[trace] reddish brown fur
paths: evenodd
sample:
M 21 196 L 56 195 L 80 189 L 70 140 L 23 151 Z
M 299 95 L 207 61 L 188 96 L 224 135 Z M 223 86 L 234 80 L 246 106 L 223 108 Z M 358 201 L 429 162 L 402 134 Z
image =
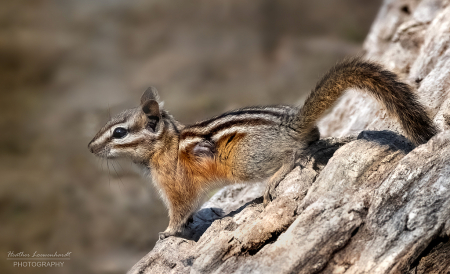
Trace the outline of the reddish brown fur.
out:
M 192 150 L 195 144 L 187 147 L 184 150 L 178 151 L 178 160 L 175 164 L 173 161 L 174 157 L 161 154 L 152 156 L 152 163 L 156 172 L 156 179 L 166 196 L 170 211 L 171 223 L 176 224 L 180 223 L 183 219 L 187 218 L 186 214 L 192 211 L 193 207 L 197 204 L 197 200 L 204 191 L 208 190 L 211 184 L 223 182 L 227 181 L 232 182 L 236 181 L 232 173 L 233 162 L 235 150 L 233 149 L 237 143 L 241 141 L 245 134 L 236 134 L 230 142 L 229 140 L 233 135 L 230 134 L 222 137 L 217 143 L 217 150 L 221 152 L 217 157 L 200 157 L 193 154 Z M 175 165 L 176 170 L 172 170 Z

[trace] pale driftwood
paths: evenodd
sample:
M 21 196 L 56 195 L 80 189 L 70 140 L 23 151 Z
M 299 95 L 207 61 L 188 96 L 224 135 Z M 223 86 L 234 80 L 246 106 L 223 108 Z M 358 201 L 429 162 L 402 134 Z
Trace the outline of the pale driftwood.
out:
M 404 137 L 386 129 L 400 130 L 395 121 L 391 121 L 378 106 L 368 98 L 352 93 L 347 93 L 330 115 L 324 118 L 320 125 L 321 131 L 330 136 L 346 136 L 361 132 L 355 137 L 325 138 L 313 144 L 307 153 L 298 159 L 296 168 L 282 181 L 272 194 L 275 199 L 264 209 L 261 196 L 264 188 L 261 184 L 230 186 L 221 190 L 195 214 L 188 228 L 187 239 L 172 237 L 158 242 L 154 248 L 131 269 L 128 273 L 418 273 L 450 273 L 450 129 L 450 1 L 426 0 L 394 0 L 385 2 L 365 43 L 366 55 L 383 63 L 415 86 L 441 131 L 426 144 L 414 148 Z

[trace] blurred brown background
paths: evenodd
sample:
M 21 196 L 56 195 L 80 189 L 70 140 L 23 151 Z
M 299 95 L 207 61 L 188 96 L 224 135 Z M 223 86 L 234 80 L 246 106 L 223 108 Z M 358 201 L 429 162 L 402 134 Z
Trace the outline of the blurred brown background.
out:
M 298 104 L 324 72 L 338 60 L 361 52 L 361 46 L 380 5 L 380 0 L 367 1 L 353 0 L 277 1 L 263 0 L 195 1 L 93 0 L 3 0 L 0 4 L 0 252 L 0 273 L 123 273 L 152 248 L 159 234 L 167 225 L 167 212 L 149 182 L 143 179 L 128 161 L 107 163 L 96 158 L 87 151 L 87 144 L 109 116 L 125 108 L 137 106 L 141 94 L 149 84 L 158 87 L 166 108 L 183 123 L 190 123 L 230 109 L 250 105 L 285 103 Z M 62 268 L 13 268 L 12 262 L 6 260 L 8 251 L 34 253 L 72 252 L 72 259 Z

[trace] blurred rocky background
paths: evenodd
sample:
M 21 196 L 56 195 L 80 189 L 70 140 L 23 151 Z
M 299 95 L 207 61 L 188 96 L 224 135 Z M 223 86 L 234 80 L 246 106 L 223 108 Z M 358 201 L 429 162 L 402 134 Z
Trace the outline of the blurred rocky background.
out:
M 276 1 L 264 0 L 194 1 L 94 0 L 0 1 L 0 255 L 0 273 L 123 273 L 152 248 L 159 232 L 167 226 L 167 212 L 150 183 L 140 177 L 139 173 L 128 161 L 108 162 L 96 158 L 87 151 L 87 143 L 108 118 L 123 109 L 136 106 L 143 91 L 150 85 L 157 86 L 167 109 L 183 123 L 190 123 L 241 106 L 279 103 L 298 104 L 325 71 L 343 57 L 361 54 L 361 45 L 381 4 L 381 0 L 361 1 L 356 0 Z M 14 268 L 12 262 L 6 260 L 8 251 L 31 253 L 73 253 L 63 268 Z

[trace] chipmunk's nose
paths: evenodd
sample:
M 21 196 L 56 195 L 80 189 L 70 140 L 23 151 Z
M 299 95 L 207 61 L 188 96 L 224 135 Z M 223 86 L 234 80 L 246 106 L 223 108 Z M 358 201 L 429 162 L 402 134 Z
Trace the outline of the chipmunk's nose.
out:
M 88 148 L 92 154 L 93 152 L 94 154 L 94 150 L 92 144 L 92 140 L 90 143 L 89 141 Z

